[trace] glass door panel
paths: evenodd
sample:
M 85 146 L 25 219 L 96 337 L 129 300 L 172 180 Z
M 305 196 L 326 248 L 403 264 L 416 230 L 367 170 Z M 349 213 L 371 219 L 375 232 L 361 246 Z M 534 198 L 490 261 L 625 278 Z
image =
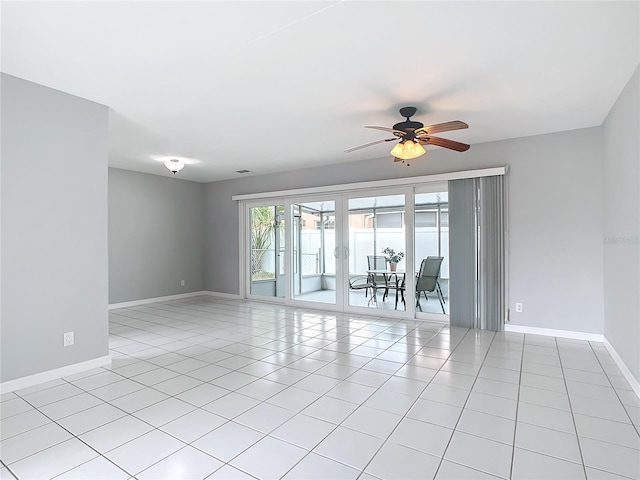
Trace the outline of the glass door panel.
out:
M 291 298 L 300 301 L 328 304 L 336 304 L 336 261 L 336 202 L 332 200 L 294 203 L 291 205 L 292 225 Z
M 406 251 L 405 224 L 405 195 L 395 195 L 373 196 L 348 199 L 348 271 L 349 289 L 348 306 L 395 310 L 407 310 L 404 298 L 405 288 L 405 255 Z M 391 258 L 394 253 L 397 258 Z
M 449 314 L 449 238 L 448 215 L 448 191 L 443 191 L 415 194 L 415 270 L 418 275 L 416 286 L 416 311 L 434 314 Z M 422 265 L 422 276 L 420 269 Z
M 263 205 L 249 208 L 250 251 L 250 280 L 249 291 L 251 295 L 285 298 L 284 270 L 285 229 L 284 205 Z

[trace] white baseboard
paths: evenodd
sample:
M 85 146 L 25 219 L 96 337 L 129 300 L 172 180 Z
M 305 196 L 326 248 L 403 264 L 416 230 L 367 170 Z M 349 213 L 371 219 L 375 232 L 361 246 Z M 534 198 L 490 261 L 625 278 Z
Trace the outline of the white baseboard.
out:
M 535 327 L 507 324 L 506 323 L 504 332 L 509 332 L 531 334 L 547 336 L 553 336 L 563 338 L 576 339 L 589 341 L 602 342 L 604 341 L 604 337 L 602 334 L 598 334 L 570 331 Z
M 613 359 L 636 394 L 640 399 L 640 382 L 636 379 L 632 373 L 628 368 L 622 359 L 605 336 L 603 342 L 605 347 Z
M 110 355 L 101 357 L 43 372 L 0 383 L 0 394 L 2 394 L 31 387 L 43 383 L 72 375 L 96 368 L 111 364 L 112 360 Z
M 578 339 L 603 343 L 603 344 L 637 396 L 640 398 L 640 382 L 634 376 L 614 348 L 603 334 L 595 334 L 579 332 L 560 330 L 542 328 L 507 324 L 505 327 L 506 332 L 526 333 L 539 335 L 552 336 L 563 338 Z
M 229 299 L 232 299 L 239 300 L 243 298 L 238 294 L 233 294 L 218 292 L 210 291 L 206 291 L 202 293 L 212 296 Z
M 178 294 L 166 296 L 149 298 L 137 300 L 132 301 L 109 304 L 108 309 L 110 310 L 135 306 L 143 305 L 153 303 L 186 298 L 203 295 L 207 295 L 211 293 L 207 291 L 198 291 L 196 292 L 191 292 L 182 294 Z

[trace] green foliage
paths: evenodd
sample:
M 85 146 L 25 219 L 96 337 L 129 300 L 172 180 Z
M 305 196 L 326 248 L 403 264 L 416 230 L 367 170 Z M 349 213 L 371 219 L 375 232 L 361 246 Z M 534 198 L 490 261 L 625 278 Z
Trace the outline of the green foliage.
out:
M 381 252 L 384 253 L 386 258 L 387 262 L 392 263 L 399 263 L 405 255 L 403 252 L 397 252 L 389 247 L 387 247 Z

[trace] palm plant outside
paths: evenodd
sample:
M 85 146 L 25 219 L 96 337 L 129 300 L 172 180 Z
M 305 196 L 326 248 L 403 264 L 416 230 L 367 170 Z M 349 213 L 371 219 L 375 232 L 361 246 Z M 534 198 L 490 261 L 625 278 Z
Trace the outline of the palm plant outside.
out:
M 275 273 L 264 271 L 264 265 L 265 255 L 271 246 L 273 241 L 273 234 L 275 227 L 275 222 L 274 207 L 262 206 L 264 207 L 255 207 L 251 209 L 251 239 L 252 261 L 252 280 L 262 280 L 275 278 Z

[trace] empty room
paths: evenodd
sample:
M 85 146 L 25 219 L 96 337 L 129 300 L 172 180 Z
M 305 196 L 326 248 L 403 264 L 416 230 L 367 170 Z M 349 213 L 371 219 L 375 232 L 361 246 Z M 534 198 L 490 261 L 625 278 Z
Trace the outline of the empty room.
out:
M 149 1 L 1 1 L 0 89 L 0 479 L 194 479 L 383 480 L 430 479 L 639 479 L 640 469 L 640 1 L 547 2 L 367 1 Z

